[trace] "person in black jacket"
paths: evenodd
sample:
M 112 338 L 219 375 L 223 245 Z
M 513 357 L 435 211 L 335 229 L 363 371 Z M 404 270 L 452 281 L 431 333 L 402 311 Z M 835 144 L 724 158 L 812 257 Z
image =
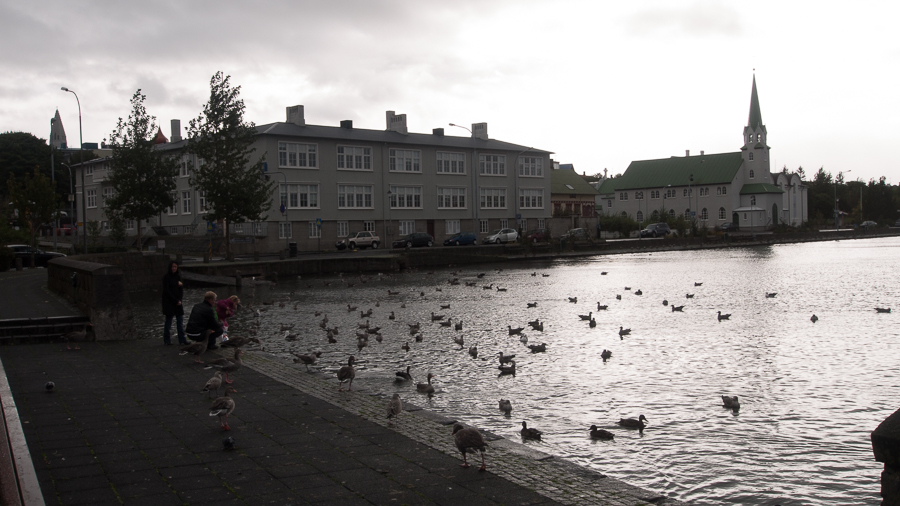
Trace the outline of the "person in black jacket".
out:
M 162 284 L 162 311 L 166 318 L 164 328 L 164 333 L 163 337 L 165 345 L 172 345 L 171 338 L 171 324 L 174 316 L 176 321 L 176 325 L 178 340 L 180 344 L 187 344 L 183 323 L 184 308 L 182 304 L 183 294 L 183 285 L 177 263 L 172 260 L 166 273 L 163 277 Z
M 217 295 L 211 291 L 207 291 L 203 301 L 193 306 L 185 331 L 188 337 L 195 341 L 201 341 L 205 338 L 208 339 L 208 344 L 207 349 L 217 349 L 218 347 L 215 343 L 217 337 L 221 336 L 223 332 L 223 326 L 219 321 L 215 310 Z

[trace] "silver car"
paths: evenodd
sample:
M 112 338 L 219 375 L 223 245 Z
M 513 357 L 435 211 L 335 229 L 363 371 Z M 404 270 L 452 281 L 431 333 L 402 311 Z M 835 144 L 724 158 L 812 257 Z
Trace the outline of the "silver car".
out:
M 496 230 L 482 240 L 482 244 L 493 244 L 515 242 L 519 236 L 515 229 L 507 228 Z

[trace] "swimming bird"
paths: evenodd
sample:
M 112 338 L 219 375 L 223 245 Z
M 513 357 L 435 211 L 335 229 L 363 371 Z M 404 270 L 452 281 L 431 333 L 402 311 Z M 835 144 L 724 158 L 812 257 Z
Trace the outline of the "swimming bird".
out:
M 407 366 L 406 371 L 397 371 L 395 374 L 395 381 L 409 381 L 414 380 L 410 373 L 411 366 Z
M 520 334 L 524 328 L 519 328 L 513 329 L 512 327 L 508 325 L 508 332 L 510 336 Z
M 358 346 L 358 352 L 361 352 L 364 347 L 368 346 L 368 342 L 367 335 L 363 336 L 365 337 L 358 337 L 357 348 Z
M 723 402 L 723 407 L 731 409 L 735 411 L 740 410 L 740 404 L 737 396 L 730 396 L 722 395 L 721 398 Z
M 497 287 L 497 291 L 500 292 L 506 292 L 507 290 L 507 288 L 505 288 Z
M 638 429 L 642 433 L 646 425 L 647 420 L 644 415 L 640 414 L 638 419 L 630 418 L 623 418 L 619 420 L 618 425 L 623 427 L 630 428 L 634 428 Z
M 431 383 L 432 378 L 434 378 L 434 374 L 428 373 L 427 378 L 427 383 L 418 383 L 416 386 L 418 392 L 420 393 L 433 394 L 435 390 L 433 385 Z
M 491 285 L 484 285 L 481 287 L 485 290 L 492 290 L 493 288 L 493 284 L 489 284 Z
M 613 353 L 609 350 L 605 349 L 601 352 L 601 357 L 604 362 L 611 358 L 612 354 Z
M 336 340 L 334 337 L 334 333 L 332 330 L 328 330 L 327 335 L 326 334 L 327 339 L 330 344 L 334 344 L 338 342 Z
M 444 310 L 445 309 L 450 309 L 450 304 L 445 304 L 447 305 L 440 305 L 440 309 Z
M 453 341 L 462 348 L 464 345 L 464 338 L 462 335 L 458 335 L 454 337 L 453 336 Z
M 453 435 L 456 446 L 462 454 L 464 458 L 464 463 L 460 466 L 466 468 L 470 467 L 466 459 L 466 453 L 475 453 L 476 450 L 481 453 L 482 465 L 478 471 L 485 471 L 484 454 L 486 444 L 482 436 L 478 430 L 472 427 L 467 428 L 459 423 L 453 425 Z
M 731 314 L 722 314 L 721 311 L 717 311 L 717 319 L 718 321 L 727 320 L 730 318 Z
M 527 344 L 528 340 L 528 338 L 526 334 L 520 334 L 520 342 L 524 343 L 522 344 Z
M 355 357 L 351 355 L 348 360 L 348 365 L 341 367 L 337 373 L 337 377 L 339 381 L 339 391 L 343 391 L 342 384 L 349 381 L 348 387 L 348 391 L 352 390 L 352 382 L 355 377 L 355 370 L 353 364 L 355 361 Z
M 686 298 L 690 299 L 694 298 L 694 294 L 687 293 L 686 296 Z
M 622 337 L 626 335 L 630 335 L 631 331 L 631 329 L 624 329 L 621 325 L 620 327 L 619 333 L 620 337 Z
M 315 365 L 317 360 L 321 355 L 322 351 L 317 351 L 311 353 L 308 355 L 295 354 L 294 363 L 298 363 L 302 362 L 306 366 L 306 370 L 309 371 L 309 365 Z
M 603 429 L 598 429 L 595 425 L 591 425 L 590 429 L 590 437 L 593 439 L 612 440 L 614 437 L 613 433 L 610 432 Z
M 501 364 L 498 368 L 501 375 L 510 374 L 515 375 L 516 371 L 516 364 L 514 360 L 510 360 L 507 365 Z
M 185 355 L 189 353 L 194 353 L 194 363 L 205 363 L 199 359 L 199 356 L 206 351 L 208 344 L 208 339 L 202 339 L 202 340 L 180 348 L 179 355 Z
M 393 425 L 391 419 L 398 416 L 402 411 L 402 402 L 398 393 L 394 393 L 391 400 L 388 405 L 387 410 L 387 417 L 389 421 L 388 425 Z
M 876 307 L 875 309 L 877 313 L 891 313 L 891 309 L 889 308 L 884 308 Z
M 600 305 L 599 301 L 597 304 L 597 310 L 607 310 L 608 306 L 609 305 Z
M 216 398 L 210 407 L 209 416 L 218 416 L 223 430 L 229 431 L 230 428 L 227 422 L 227 417 L 235 410 L 235 403 L 234 399 L 230 397 L 229 393 L 236 393 L 237 391 L 233 388 L 229 386 L 225 390 L 224 396 Z
M 415 343 L 416 342 L 421 342 L 423 341 L 423 337 L 421 333 L 419 333 L 414 336 Z M 407 350 L 408 352 L 408 349 Z
M 477 345 L 474 345 L 469 348 L 468 352 L 473 358 L 477 358 L 478 352 Z
M 694 282 L 694 286 L 697 287 L 702 286 L 703 283 L 701 282 Z
M 391 311 L 389 316 L 388 317 L 389 320 L 395 320 L 395 315 L 393 311 Z
M 292 330 L 294 328 L 294 324 L 287 325 L 285 324 L 280 324 L 280 332 L 283 332 Z
M 543 274 L 543 272 L 541 276 L 544 277 L 550 277 L 550 275 L 548 274 Z
M 668 306 L 668 300 L 666 299 L 665 298 L 662 302 L 663 306 Z
M 527 303 L 527 307 L 530 308 L 536 308 L 538 304 L 537 302 L 532 302 L 534 303 Z
M 528 347 L 531 351 L 533 353 L 538 353 L 545 352 L 546 350 L 546 345 L 547 344 L 543 343 L 539 345 L 528 345 Z
M 819 319 L 814 313 L 810 319 L 812 323 L 816 323 Z
M 408 352 L 410 349 L 408 342 L 408 341 L 403 345 L 401 346 L 401 350 L 402 349 L 406 352 Z
M 504 355 L 502 351 L 497 353 L 499 353 L 499 361 L 501 365 L 507 363 L 512 362 L 516 355 L 514 354 L 508 355 Z
M 617 300 L 621 300 L 621 294 L 617 294 L 616 297 Z
M 499 401 L 499 409 L 505 413 L 506 415 L 510 415 L 512 408 L 511 401 L 506 399 L 501 398 Z
M 671 306 L 672 312 L 683 312 L 684 305 L 678 306 L 673 305 Z
M 461 321 L 459 321 L 454 325 L 454 329 L 457 331 L 461 331 L 463 329 L 463 325 Z
M 602 271 L 601 274 L 602 275 L 607 275 L 607 272 L 606 271 Z
M 206 383 L 201 392 L 206 392 L 208 393 L 214 390 L 218 398 L 218 390 L 222 384 L 222 374 L 220 371 L 216 371 L 212 377 Z
M 449 318 L 445 321 L 439 321 L 438 323 L 443 327 L 450 327 L 452 324 L 452 319 Z
M 593 318 L 592 318 L 589 323 L 589 327 L 591 328 L 595 328 L 597 324 L 595 319 Z
M 636 295 L 641 296 L 643 294 L 642 290 L 639 289 L 633 293 Z
M 591 313 L 590 311 L 588 315 L 578 315 L 580 319 L 584 321 L 588 321 L 591 320 L 592 316 L 592 311 Z
M 625 288 L 624 286 L 624 290 L 629 291 L 631 290 L 631 287 L 626 286 Z
M 88 327 L 93 327 L 92 323 L 85 323 L 82 327 L 82 331 L 72 331 L 62 336 L 66 340 L 67 344 L 67 350 L 80 350 L 77 343 L 85 341 L 87 336 L 87 331 Z M 70 343 L 75 343 L 75 348 L 70 348 Z
M 568 297 L 568 301 L 571 303 L 577 303 L 577 297 Z
M 520 432 L 522 438 L 528 440 L 541 440 L 542 432 L 536 429 L 532 428 L 528 428 L 526 423 L 524 420 L 522 423 L 522 428 Z
M 777 294 L 778 293 L 772 292 L 774 293 L 768 293 L 768 292 L 765 294 L 766 298 L 775 298 Z
M 484 277 L 486 273 L 481 273 L 476 276 L 476 277 L 480 279 Z
M 431 320 L 434 321 L 438 321 L 442 320 L 445 316 L 446 315 L 436 315 L 433 311 L 431 314 Z

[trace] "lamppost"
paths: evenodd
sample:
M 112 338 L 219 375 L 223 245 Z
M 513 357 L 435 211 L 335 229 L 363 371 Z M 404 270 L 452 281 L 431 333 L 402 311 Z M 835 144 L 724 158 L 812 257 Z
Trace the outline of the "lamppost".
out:
M 851 172 L 851 169 L 844 172 L 840 172 L 835 176 L 834 195 L 835 202 L 834 207 L 834 214 L 835 228 L 837 231 L 839 227 L 838 223 L 839 219 L 839 215 L 837 191 L 838 180 L 842 178 L 843 174 Z
M 385 233 L 386 238 L 390 247 L 393 247 L 392 237 L 393 235 L 391 215 L 392 201 L 393 192 L 389 189 L 387 193 L 387 198 L 388 214 L 389 222 L 388 229 Z
M 61 165 L 67 168 L 69 173 L 70 193 L 67 197 L 69 201 L 70 205 L 70 225 L 73 224 L 71 220 L 74 220 L 74 198 L 73 183 L 72 172 L 71 167 L 67 164 L 61 162 Z M 74 246 L 75 241 L 74 230 L 73 235 L 72 242 Z
M 691 224 L 693 224 L 693 216 L 691 212 L 692 196 L 691 184 L 693 183 L 694 177 L 691 173 L 689 178 L 688 199 L 688 214 L 687 218 L 689 219 Z
M 473 206 L 474 224 L 475 229 L 480 232 L 479 225 L 479 219 L 478 210 L 480 206 L 480 198 L 477 180 L 476 168 L 478 162 L 477 151 L 473 146 L 473 152 L 471 172 L 472 176 L 472 186 L 474 194 Z M 461 128 L 469 132 L 474 139 L 474 133 L 468 128 L 464 126 L 452 123 L 449 123 L 449 126 Z
M 51 183 L 54 193 L 56 192 L 55 175 L 55 167 L 53 149 L 53 127 L 55 123 L 55 117 L 51 119 L 51 131 L 49 145 L 51 152 Z M 59 226 L 59 211 L 57 206 L 56 213 L 56 218 L 53 225 L 53 244 L 54 252 L 58 252 L 57 233 Z
M 284 181 L 285 201 L 282 205 L 284 209 L 282 213 L 285 219 L 285 223 L 288 223 L 287 211 L 289 195 L 288 196 L 289 190 L 286 178 L 286 174 L 277 170 L 272 173 L 281 175 Z M 285 233 L 286 248 L 286 252 L 290 252 L 289 241 L 290 237 Z
M 61 87 L 61 91 L 72 93 L 75 97 L 77 102 L 79 113 L 79 136 L 80 146 L 79 144 L 81 170 L 82 178 L 82 221 L 86 231 L 86 211 L 85 188 L 85 181 L 84 183 L 85 172 L 83 153 L 82 119 L 80 104 L 80 100 L 75 92 L 66 87 Z M 87 254 L 87 236 L 84 232 L 83 239 L 84 253 Z

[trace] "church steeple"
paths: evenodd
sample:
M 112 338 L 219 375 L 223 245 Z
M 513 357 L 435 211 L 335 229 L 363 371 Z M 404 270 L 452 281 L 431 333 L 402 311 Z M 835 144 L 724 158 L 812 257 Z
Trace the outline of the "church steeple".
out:
M 51 124 L 50 145 L 58 149 L 67 149 L 67 143 L 66 134 L 61 119 L 60 115 L 57 108 L 55 115 L 51 120 Z
M 748 122 L 744 129 L 744 144 L 742 148 L 745 174 L 748 182 L 770 182 L 769 147 L 767 143 L 767 130 L 762 121 L 759 101 L 756 82 L 754 73 L 752 84 L 750 107 Z
M 762 122 L 756 83 L 754 74 L 753 79 L 751 97 L 750 110 L 748 122 L 748 127 L 752 130 L 757 131 Z

